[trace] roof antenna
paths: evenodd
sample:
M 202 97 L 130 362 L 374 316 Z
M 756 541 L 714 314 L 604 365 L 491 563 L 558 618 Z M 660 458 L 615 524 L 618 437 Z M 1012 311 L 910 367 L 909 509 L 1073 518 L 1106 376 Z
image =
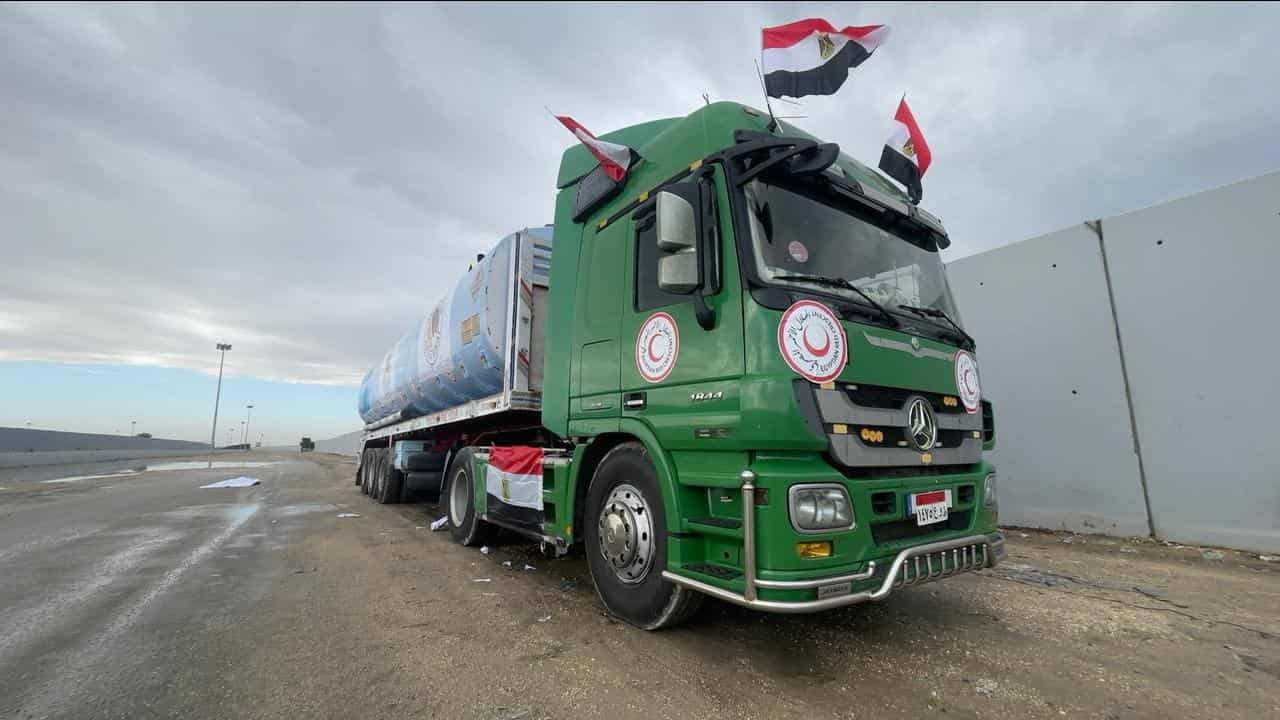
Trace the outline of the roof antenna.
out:
M 762 91 L 764 94 L 765 104 L 770 116 L 770 122 L 766 128 L 771 132 L 778 130 L 778 121 L 772 110 L 767 89 L 767 85 L 760 67 L 758 60 L 754 60 L 757 73 L 761 83 Z
M 709 106 L 710 105 L 709 94 L 704 92 L 701 96 L 703 98 L 705 105 Z

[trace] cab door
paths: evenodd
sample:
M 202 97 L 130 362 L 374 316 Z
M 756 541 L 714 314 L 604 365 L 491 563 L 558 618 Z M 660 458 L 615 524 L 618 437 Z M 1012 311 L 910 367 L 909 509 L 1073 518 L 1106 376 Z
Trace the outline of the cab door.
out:
M 715 166 L 680 184 L 680 189 L 688 197 L 697 189 L 699 285 L 691 292 L 670 292 L 659 285 L 659 265 L 672 248 L 659 245 L 659 196 L 639 208 L 627 221 L 627 266 L 620 336 L 622 416 L 644 420 L 668 449 L 714 449 L 732 442 L 731 434 L 738 417 L 738 382 L 744 371 L 744 357 L 741 294 L 722 172 Z
M 584 231 L 578 271 L 577 294 L 574 310 L 574 349 L 570 419 L 588 423 L 574 425 L 581 432 L 603 432 L 616 427 L 590 421 L 613 419 L 614 426 L 621 412 L 619 369 L 620 359 L 619 326 L 624 305 L 624 287 L 621 281 L 625 266 L 626 228 L 624 223 L 617 222 L 598 232 L 591 226 Z

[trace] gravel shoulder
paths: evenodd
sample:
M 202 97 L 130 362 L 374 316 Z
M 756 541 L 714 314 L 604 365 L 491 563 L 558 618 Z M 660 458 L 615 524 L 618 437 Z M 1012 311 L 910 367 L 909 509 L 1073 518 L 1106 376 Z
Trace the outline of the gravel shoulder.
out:
M 208 670 L 226 690 L 224 710 L 242 717 L 446 717 L 450 718 L 892 716 L 944 713 L 949 717 L 1180 717 L 1251 718 L 1280 715 L 1280 565 L 1226 550 L 1222 559 L 1206 559 L 1200 550 L 1145 542 L 1011 530 L 1009 561 L 998 568 L 903 591 L 883 602 L 809 616 L 770 616 L 710 601 L 688 627 L 661 633 L 638 632 L 604 614 L 595 596 L 581 555 L 549 560 L 524 543 L 503 544 L 487 555 L 451 544 L 446 534 L 427 530 L 437 511 L 428 505 L 375 506 L 351 482 L 355 467 L 344 457 L 316 455 L 317 473 L 288 488 L 292 503 L 330 503 L 359 518 L 316 518 L 283 552 L 286 569 L 259 610 L 224 640 L 226 657 L 210 657 Z

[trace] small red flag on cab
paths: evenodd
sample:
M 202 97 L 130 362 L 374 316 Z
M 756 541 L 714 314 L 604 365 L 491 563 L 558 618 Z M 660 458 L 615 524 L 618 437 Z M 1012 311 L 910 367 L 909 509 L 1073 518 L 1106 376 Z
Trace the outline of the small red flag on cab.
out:
M 912 203 L 918 204 L 922 196 L 921 180 L 931 163 L 931 151 L 914 117 L 905 101 L 904 95 L 895 114 L 893 130 L 883 149 L 878 167 L 906 187 Z
M 626 146 L 597 139 L 593 134 L 571 117 L 556 115 L 556 119 L 564 125 L 587 149 L 598 160 L 606 175 L 615 182 L 621 181 L 633 161 L 633 150 Z

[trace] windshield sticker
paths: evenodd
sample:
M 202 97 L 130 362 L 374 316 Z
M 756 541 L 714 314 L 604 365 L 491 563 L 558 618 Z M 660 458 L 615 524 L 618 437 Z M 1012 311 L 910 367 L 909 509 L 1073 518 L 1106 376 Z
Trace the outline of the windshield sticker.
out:
M 637 336 L 635 350 L 635 363 L 637 370 L 643 379 L 651 383 L 660 382 L 668 376 L 674 367 L 679 353 L 679 333 L 674 319 L 666 312 L 659 312 L 650 316 L 641 326 Z
M 967 412 L 971 414 L 976 413 L 980 407 L 981 394 L 977 363 L 973 356 L 965 351 L 957 351 L 955 358 L 955 376 L 957 392 Z
M 802 243 L 798 241 L 791 241 L 788 245 L 788 250 L 790 257 L 796 262 L 802 264 L 808 262 L 809 256 L 807 247 Z
M 832 381 L 839 376 L 846 366 L 848 357 L 847 339 L 843 327 L 835 314 L 823 304 L 810 300 L 800 300 L 793 304 L 783 313 L 778 326 L 777 340 L 780 353 L 793 371 L 812 382 L 819 384 Z

